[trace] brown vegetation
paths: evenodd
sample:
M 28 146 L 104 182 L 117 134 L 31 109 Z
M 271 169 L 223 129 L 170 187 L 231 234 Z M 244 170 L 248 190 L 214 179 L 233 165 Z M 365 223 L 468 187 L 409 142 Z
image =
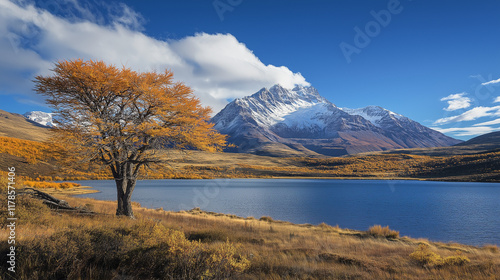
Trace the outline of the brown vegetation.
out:
M 389 226 L 383 227 L 379 225 L 375 225 L 371 227 L 370 227 L 368 231 L 368 234 L 373 235 L 371 236 L 378 237 L 389 238 L 394 239 L 399 238 L 399 232 L 394 230 L 389 229 Z
M 493 279 L 500 274 L 500 254 L 496 246 L 490 245 L 481 248 L 456 244 L 436 243 L 392 235 L 381 237 L 391 229 L 376 226 L 366 232 L 342 229 L 324 224 L 318 225 L 298 225 L 273 220 L 269 217 L 264 217 L 260 220 L 206 212 L 199 209 L 185 212 L 172 212 L 148 209 L 135 205 L 136 220 L 114 217 L 115 203 L 70 197 L 61 197 L 71 205 L 88 207 L 101 214 L 93 216 L 79 216 L 51 211 L 38 201 L 27 197 L 18 197 L 18 267 L 17 279 L 56 279 L 60 278 L 105 279 L 121 278 L 140 279 L 461 279 L 465 278 L 484 279 Z M 3 229 L 0 233 L 0 262 L 5 258 L 7 232 Z M 382 233 L 374 237 L 373 231 Z M 2 277 L 8 278 L 4 269 Z
M 222 153 L 218 154 L 196 151 L 184 151 L 164 150 L 157 154 L 171 160 L 168 164 L 160 165 L 150 169 L 141 169 L 141 178 L 154 179 L 196 179 L 229 178 L 315 177 L 324 178 L 408 179 L 474 181 L 500 181 L 500 152 L 494 151 L 483 153 L 464 155 L 442 156 L 434 156 L 399 154 L 378 154 L 331 158 L 275 158 L 255 155 Z M 61 164 L 60 155 L 53 146 L 38 142 L 5 137 L 0 137 L 0 167 L 4 170 L 12 164 L 16 165 L 21 175 L 31 178 L 31 180 L 52 181 L 98 179 L 112 179 L 112 173 L 93 165 L 82 165 L 70 168 Z

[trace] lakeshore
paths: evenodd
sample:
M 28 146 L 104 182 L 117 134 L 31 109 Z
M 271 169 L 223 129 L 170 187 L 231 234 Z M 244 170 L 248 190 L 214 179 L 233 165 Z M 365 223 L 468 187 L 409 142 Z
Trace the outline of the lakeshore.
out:
M 177 212 L 146 208 L 134 203 L 135 220 L 114 216 L 117 202 L 96 200 L 60 194 L 56 197 L 66 200 L 71 206 L 84 206 L 98 214 L 92 216 L 50 211 L 44 205 L 26 197 L 18 210 L 19 215 L 30 214 L 21 218 L 18 230 L 20 249 L 30 255 L 23 254 L 19 259 L 21 271 L 17 273 L 18 279 L 30 279 L 36 271 L 38 277 L 53 277 L 59 275 L 70 275 L 83 278 L 102 278 L 120 275 L 124 276 L 162 279 L 166 273 L 188 273 L 195 279 L 207 278 L 214 279 L 260 279 L 264 278 L 283 279 L 297 278 L 320 279 L 418 279 L 427 278 L 454 279 L 474 274 L 475 279 L 490 279 L 500 273 L 500 253 L 497 246 L 487 245 L 481 247 L 452 243 L 433 242 L 426 239 L 414 239 L 402 236 L 396 230 L 380 227 L 373 227 L 367 231 L 355 231 L 325 224 L 295 224 L 275 220 L 271 217 L 240 217 L 195 209 Z M 227 265 L 221 267 L 211 263 L 211 259 L 227 259 Z M 74 255 L 80 256 L 80 265 L 75 268 Z M 7 239 L 6 232 L 1 231 L 1 240 Z M 188 265 L 196 259 L 198 263 L 196 267 Z M 129 259 L 130 253 L 139 258 Z M 49 259 L 44 258 L 46 254 L 54 256 Z

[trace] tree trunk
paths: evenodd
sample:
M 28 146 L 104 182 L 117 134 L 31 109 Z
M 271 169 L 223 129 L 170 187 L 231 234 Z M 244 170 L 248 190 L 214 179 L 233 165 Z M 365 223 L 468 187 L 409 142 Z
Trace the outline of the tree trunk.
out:
M 117 200 L 118 202 L 116 214 L 118 216 L 126 216 L 132 218 L 134 218 L 131 202 L 131 196 L 136 184 L 136 179 L 115 179 L 116 184 L 117 188 Z

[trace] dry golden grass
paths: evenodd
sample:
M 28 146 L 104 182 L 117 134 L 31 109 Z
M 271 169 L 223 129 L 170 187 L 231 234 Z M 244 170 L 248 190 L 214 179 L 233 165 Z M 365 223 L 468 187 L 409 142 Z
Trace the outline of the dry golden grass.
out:
M 42 141 L 47 140 L 50 136 L 50 130 L 47 128 L 34 123 L 29 121 L 21 115 L 15 114 L 0 110 L 0 136 L 12 137 L 27 140 L 38 141 Z
M 394 239 L 399 237 L 399 233 L 400 232 L 389 229 L 389 226 L 383 227 L 379 225 L 375 225 L 371 227 L 370 227 L 367 233 L 375 237 L 391 238 Z
M 116 202 L 62 196 L 73 206 L 84 206 L 102 214 L 94 217 L 80 216 L 49 212 L 49 210 L 37 211 L 35 217 L 19 219 L 18 235 L 20 244 L 39 244 L 41 239 L 60 244 L 52 240 L 65 231 L 75 229 L 74 234 L 92 234 L 97 232 L 76 229 L 98 229 L 99 234 L 113 235 L 117 232 L 134 232 L 137 227 L 149 223 L 183 234 L 187 241 L 180 237 L 183 245 L 192 242 L 200 242 L 211 252 L 219 250 L 216 256 L 230 252 L 229 260 L 235 261 L 242 260 L 241 267 L 228 274 L 227 278 L 240 279 L 494 279 L 500 274 L 500 254 L 497 246 L 489 245 L 482 248 L 457 244 L 436 243 L 425 240 L 417 240 L 404 237 L 385 238 L 380 235 L 374 237 L 370 232 L 354 231 L 322 224 L 316 226 L 310 225 L 297 225 L 285 222 L 275 221 L 268 217 L 260 219 L 239 217 L 207 212 L 197 209 L 180 212 L 173 212 L 143 208 L 135 203 L 134 210 L 137 220 L 115 217 Z M 150 242 L 154 248 L 155 241 L 141 234 L 128 241 L 138 243 L 138 250 L 144 254 L 144 242 Z M 111 262 L 109 267 L 116 277 L 124 271 L 133 271 L 133 265 L 145 265 L 138 263 L 122 263 L 122 270 L 113 267 Z M 147 255 L 154 264 L 150 269 L 164 271 L 151 255 Z M 436 257 L 435 263 L 423 261 L 416 255 L 421 251 L 422 259 Z M 170 279 L 168 275 L 153 274 L 152 279 Z M 0 239 L 3 245 L 8 234 L 3 229 L 0 233 Z M 375 227 L 377 232 L 391 233 L 390 229 Z M 75 263 L 65 259 L 65 265 L 76 265 Z M 207 276 L 203 279 L 226 279 Z M 148 228 L 143 234 L 152 234 Z M 232 248 L 224 249 L 225 243 Z M 108 256 L 107 262 L 114 258 Z M 189 270 L 189 265 L 183 267 Z M 248 260 L 247 267 L 244 260 Z M 63 236 L 68 240 L 68 235 Z

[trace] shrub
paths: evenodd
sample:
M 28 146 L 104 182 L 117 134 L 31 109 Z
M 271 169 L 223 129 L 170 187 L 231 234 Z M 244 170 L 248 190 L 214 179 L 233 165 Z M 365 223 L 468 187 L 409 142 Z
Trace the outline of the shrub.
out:
M 410 258 L 418 263 L 419 265 L 424 266 L 439 266 L 443 264 L 443 259 L 437 254 L 431 251 L 429 246 L 425 244 L 420 244 L 416 250 L 412 253 L 410 254 Z
M 426 244 L 420 244 L 418 248 L 414 252 L 410 254 L 410 258 L 417 262 L 419 265 L 424 266 L 436 267 L 447 266 L 461 266 L 466 264 L 471 261 L 459 251 L 457 251 L 456 255 L 447 257 L 443 259 L 441 256 L 431 251 L 429 246 Z
M 382 237 L 396 239 L 394 238 L 399 238 L 399 231 L 397 231 L 389 229 L 389 226 L 383 227 L 379 225 L 375 225 L 371 227 L 370 227 L 368 231 L 368 234 L 373 236 L 376 237 Z
M 267 216 L 262 216 L 259 220 L 261 221 L 272 222 L 274 221 L 271 217 Z
M 319 224 L 318 227 L 325 230 L 338 230 L 336 231 L 340 230 L 340 229 L 339 225 L 333 226 L 331 226 L 323 222 Z
M 188 235 L 188 239 L 192 241 L 211 242 L 222 241 L 222 242 L 226 241 L 229 237 L 227 233 L 220 230 L 207 230 L 205 231 L 193 232 Z
M 454 256 L 446 257 L 443 262 L 444 265 L 457 266 L 461 266 L 466 264 L 470 262 L 470 259 L 465 256 L 461 255 L 460 251 L 459 253 L 458 251 L 456 256 Z
M 19 279 L 112 279 L 122 274 L 132 279 L 225 279 L 242 272 L 249 267 L 249 261 L 237 253 L 237 249 L 231 242 L 205 243 L 194 241 L 189 241 L 181 231 L 166 228 L 162 225 L 149 221 L 140 221 L 131 226 L 124 224 L 115 226 L 105 225 L 97 227 L 82 225 L 58 231 L 50 236 L 27 240 L 18 246 L 21 262 L 18 266 L 23 269 L 16 273 Z M 0 244 L 0 251 L 4 252 L 6 244 Z M 5 256 L 0 257 L 0 261 L 4 261 Z

